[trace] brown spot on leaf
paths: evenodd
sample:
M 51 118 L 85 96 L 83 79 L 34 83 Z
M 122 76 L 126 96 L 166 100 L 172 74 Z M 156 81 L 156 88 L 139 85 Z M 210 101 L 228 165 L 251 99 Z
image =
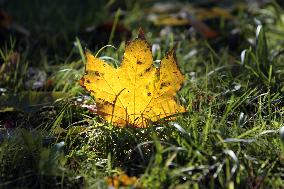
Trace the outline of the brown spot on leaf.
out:
M 97 71 L 95 71 L 95 75 L 98 76 L 100 76 L 100 73 Z
M 172 83 L 168 82 L 162 82 L 160 88 L 161 89 L 165 87 L 167 87 Z
M 146 69 L 145 68 L 145 73 L 149 72 L 151 69 L 151 67 L 150 67 Z
M 166 87 L 170 85 L 170 83 L 168 82 L 162 82 L 161 85 L 161 87 Z

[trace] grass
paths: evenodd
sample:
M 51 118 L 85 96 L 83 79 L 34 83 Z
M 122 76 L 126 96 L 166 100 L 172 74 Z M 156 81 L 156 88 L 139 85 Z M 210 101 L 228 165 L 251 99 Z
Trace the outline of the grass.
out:
M 127 11 L 116 11 L 111 15 L 118 21 L 129 25 L 134 37 L 137 33 L 139 22 L 143 26 L 148 40 L 153 44 L 159 44 L 161 49 L 154 53 L 155 59 L 160 59 L 175 43 L 178 62 L 187 79 L 178 96 L 179 101 L 189 110 L 172 121 L 163 119 L 145 129 L 119 128 L 108 123 L 84 106 L 95 103 L 77 83 L 84 71 L 83 48 L 87 47 L 96 54 L 109 41 L 115 43 L 116 49 L 106 46 L 98 55 L 110 61 L 114 66 L 118 66 L 125 48 L 124 39 L 116 40 L 118 34 L 111 30 L 109 39 L 101 46 L 92 47 L 91 35 L 84 39 L 79 30 L 92 24 L 96 24 L 108 18 L 108 10 L 114 2 L 91 4 L 85 7 L 72 1 L 70 5 L 76 11 L 70 12 L 65 8 L 66 15 L 59 12 L 49 13 L 57 10 L 57 3 L 52 3 L 45 7 L 40 3 L 31 3 L 33 8 L 23 8 L 19 13 L 14 1 L 7 1 L 7 9 L 20 23 L 26 10 L 31 10 L 28 21 L 24 26 L 30 29 L 33 37 L 25 39 L 13 34 L 1 45 L 0 94 L 0 188 L 108 188 L 107 178 L 115 180 L 116 176 L 126 174 L 130 177 L 137 177 L 139 182 L 131 186 L 120 186 L 123 188 L 284 188 L 284 145 L 279 130 L 283 125 L 283 97 L 284 87 L 283 46 L 283 19 L 284 11 L 275 3 L 270 3 L 259 9 L 239 11 L 235 22 L 227 22 L 222 28 L 220 37 L 208 41 L 198 37 L 189 37 L 186 33 L 187 27 L 173 28 L 173 32 L 168 36 L 158 36 L 161 28 L 155 27 L 142 19 L 144 4 L 124 1 L 117 6 Z M 44 70 L 47 74 L 46 84 L 34 90 L 24 85 L 31 67 Z M 231 43 L 228 32 L 237 27 L 240 31 L 238 39 L 241 43 L 230 47 Z M 11 65 L 11 56 L 19 52 L 21 59 L 16 58 L 15 65 Z M 70 13 L 75 13 L 72 21 L 67 19 Z M 21 5 L 30 6 L 29 2 L 22 2 Z M 42 12 L 38 18 L 31 15 Z M 62 30 L 56 36 L 57 29 Z M 48 21 L 46 26 L 41 24 Z

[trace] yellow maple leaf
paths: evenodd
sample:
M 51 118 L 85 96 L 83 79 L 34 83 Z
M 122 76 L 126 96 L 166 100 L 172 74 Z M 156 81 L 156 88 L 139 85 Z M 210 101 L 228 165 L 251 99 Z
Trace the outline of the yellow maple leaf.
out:
M 86 55 L 87 61 L 85 74 L 81 79 L 79 83 L 95 97 L 97 108 L 97 113 L 110 122 L 118 126 L 125 126 L 130 125 L 136 127 L 147 127 L 150 122 L 154 122 L 162 118 L 170 116 L 177 113 L 184 112 L 186 109 L 175 101 L 175 96 L 184 81 L 184 77 L 177 66 L 174 50 L 171 50 L 161 61 L 160 67 L 156 68 L 153 64 L 153 59 L 150 46 L 144 37 L 143 31 L 141 29 L 137 38 L 126 45 L 121 67 L 116 69 L 102 60 L 93 56 L 91 53 L 87 52 Z

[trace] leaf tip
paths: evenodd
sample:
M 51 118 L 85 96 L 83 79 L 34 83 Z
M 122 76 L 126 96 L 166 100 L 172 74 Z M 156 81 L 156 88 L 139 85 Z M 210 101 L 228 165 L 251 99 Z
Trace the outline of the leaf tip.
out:
M 176 53 L 177 45 L 174 45 L 174 46 L 171 50 L 166 53 L 166 57 L 172 56 L 176 62 L 177 59 L 176 58 Z
M 138 38 L 143 39 L 145 39 L 145 34 L 142 28 L 140 27 L 138 31 Z
M 85 52 L 85 57 L 87 61 L 87 65 L 90 61 L 91 63 L 94 58 L 94 56 L 90 50 L 86 49 Z
M 91 51 L 87 49 L 85 49 L 85 56 L 87 57 L 91 55 L 92 55 Z

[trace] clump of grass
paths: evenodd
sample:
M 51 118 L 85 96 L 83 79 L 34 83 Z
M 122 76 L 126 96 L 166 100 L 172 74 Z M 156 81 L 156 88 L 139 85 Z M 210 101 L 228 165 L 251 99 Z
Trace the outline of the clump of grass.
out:
M 0 48 L 0 59 L 1 63 L 0 70 L 0 83 L 2 88 L 7 87 L 10 91 L 17 92 L 21 90 L 23 90 L 28 67 L 29 65 L 27 61 L 25 60 L 25 56 L 24 52 L 23 54 L 18 53 L 15 49 L 15 40 L 11 39 L 10 37 L 10 41 Z
M 189 110 L 185 113 L 178 116 L 176 120 L 163 119 L 146 129 L 124 128 L 119 128 L 107 123 L 94 113 L 80 106 L 94 103 L 93 99 L 78 95 L 84 92 L 76 83 L 82 73 L 84 60 L 73 61 L 67 58 L 64 64 L 59 65 L 56 74 L 53 68 L 46 66 L 47 70 L 52 73 L 50 78 L 55 82 L 52 91 L 67 93 L 71 96 L 57 99 L 51 106 L 45 106 L 33 112 L 13 112 L 16 116 L 14 122 L 16 129 L 7 128 L 7 114 L 12 115 L 11 112 L 0 112 L 5 117 L 0 123 L 0 187 L 9 188 L 15 187 L 22 188 L 107 188 L 106 178 L 120 172 L 139 178 L 138 186 L 142 188 L 269 188 L 280 188 L 284 185 L 283 180 L 283 144 L 279 136 L 279 128 L 283 126 L 283 60 L 281 48 L 277 45 L 273 46 L 279 38 L 270 33 L 275 27 L 266 22 L 262 14 L 257 17 L 262 21 L 261 25 L 254 27 L 250 24 L 250 20 L 242 20 L 245 37 L 256 36 L 250 46 L 245 43 L 246 48 L 239 52 L 231 52 L 225 45 L 215 49 L 207 42 L 200 40 L 192 39 L 191 43 L 185 40 L 177 42 L 177 55 L 179 64 L 188 78 L 178 97 Z M 101 52 L 104 58 L 111 60 L 114 66 L 118 66 L 119 58 L 124 49 L 124 43 L 120 44 L 117 55 L 112 48 L 108 48 Z M 13 91 L 21 90 L 23 76 L 19 71 L 5 82 L 13 87 Z M 175 35 L 171 34 L 171 38 L 162 37 L 157 40 L 162 41 L 160 50 L 155 56 L 159 59 L 175 40 Z M 15 49 L 11 46 L 1 50 L 2 60 L 6 63 L 10 54 Z M 269 6 L 269 10 L 283 16 L 283 10 Z M 82 47 L 78 54 L 73 48 L 70 57 L 83 55 Z M 273 17 L 278 25 L 274 26 L 279 30 L 281 25 L 278 17 Z M 76 39 L 76 45 L 80 48 L 80 41 Z M 149 35 L 151 41 L 155 41 L 154 37 Z

